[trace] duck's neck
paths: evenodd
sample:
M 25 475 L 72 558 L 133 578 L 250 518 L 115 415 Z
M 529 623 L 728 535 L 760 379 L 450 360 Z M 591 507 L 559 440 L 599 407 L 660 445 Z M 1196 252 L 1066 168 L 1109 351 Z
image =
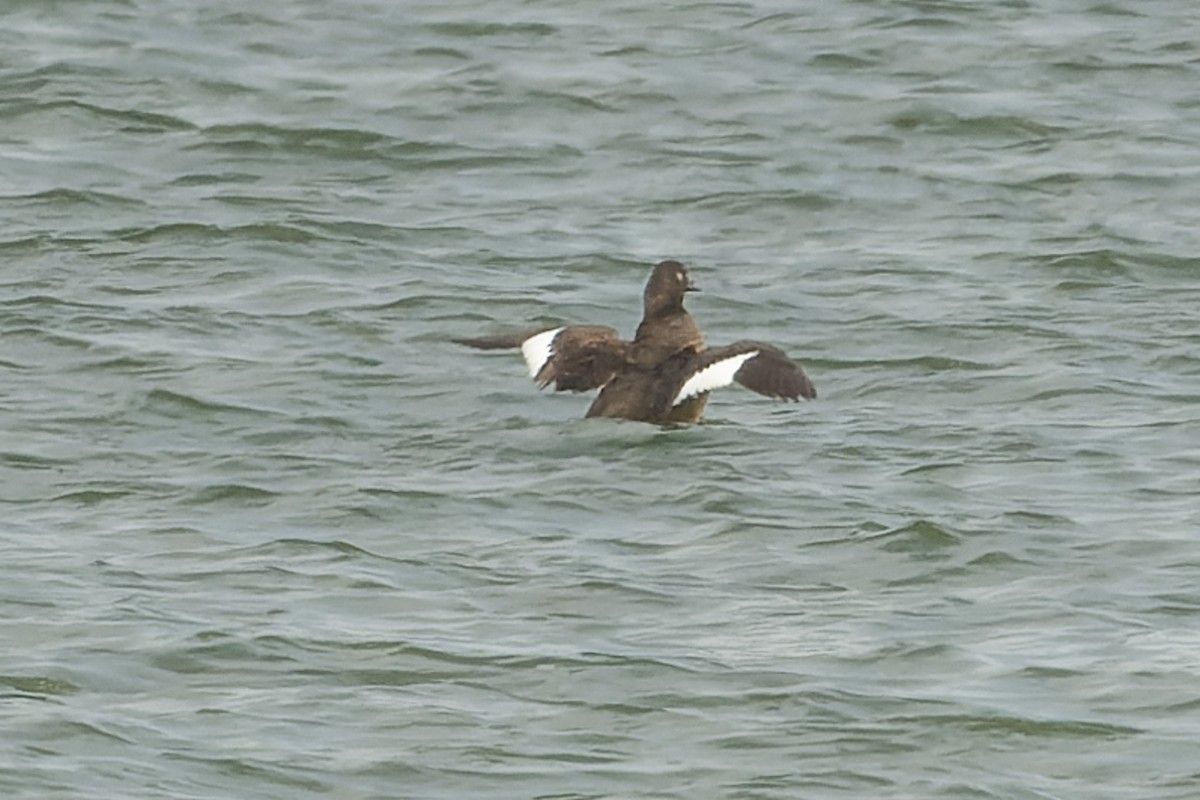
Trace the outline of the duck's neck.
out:
M 646 296 L 644 300 L 644 310 L 643 319 L 647 320 L 668 317 L 687 313 L 683 307 L 683 297 Z

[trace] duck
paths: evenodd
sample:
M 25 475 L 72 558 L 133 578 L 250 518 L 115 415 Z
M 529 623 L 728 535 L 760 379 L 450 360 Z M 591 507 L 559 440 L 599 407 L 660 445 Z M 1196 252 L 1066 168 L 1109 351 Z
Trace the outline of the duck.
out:
M 706 347 L 700 329 L 683 304 L 687 294 L 698 291 L 685 265 L 676 260 L 663 260 L 653 267 L 643 293 L 643 316 L 631 340 L 623 340 L 616 329 L 600 325 L 569 325 L 488 336 L 452 339 L 457 344 L 481 350 L 519 349 L 538 388 L 553 387 L 555 391 L 585 392 L 600 390 L 584 417 L 621 419 L 667 426 L 701 421 L 711 392 L 735 382 L 763 396 L 785 401 L 815 400 L 816 389 L 802 367 L 777 347 L 748 339 L 717 347 Z

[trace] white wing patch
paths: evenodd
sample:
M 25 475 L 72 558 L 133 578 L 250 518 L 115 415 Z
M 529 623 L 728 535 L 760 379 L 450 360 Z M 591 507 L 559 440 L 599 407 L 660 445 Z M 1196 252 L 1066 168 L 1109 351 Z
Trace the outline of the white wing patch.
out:
M 565 328 L 562 327 L 540 333 L 525 340 L 520 346 L 525 360 L 530 371 L 530 376 L 536 378 L 551 356 L 553 341 Z
M 692 375 L 684 384 L 673 401 L 672 406 L 678 405 L 691 397 L 728 385 L 733 382 L 735 375 L 745 362 L 759 354 L 757 349 L 715 362 Z

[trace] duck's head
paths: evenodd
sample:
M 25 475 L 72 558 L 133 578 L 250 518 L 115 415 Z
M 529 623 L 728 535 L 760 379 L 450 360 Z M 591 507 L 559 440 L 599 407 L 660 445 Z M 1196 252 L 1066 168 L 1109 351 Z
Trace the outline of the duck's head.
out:
M 687 292 L 698 291 L 684 265 L 678 261 L 668 260 L 656 264 L 644 290 L 644 307 L 646 316 L 682 308 L 684 296 Z

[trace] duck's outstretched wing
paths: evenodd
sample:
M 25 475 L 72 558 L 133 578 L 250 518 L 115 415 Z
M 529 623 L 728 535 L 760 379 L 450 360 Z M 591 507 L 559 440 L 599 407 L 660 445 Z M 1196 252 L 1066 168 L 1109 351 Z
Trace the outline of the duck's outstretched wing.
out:
M 620 339 L 616 330 L 605 326 L 567 326 L 556 328 L 485 337 L 452 340 L 457 343 L 480 349 L 493 349 L 520 348 L 530 371 L 539 388 L 553 384 L 556 391 L 586 391 L 602 387 L 627 363 L 628 343 Z
M 727 346 L 707 349 L 697 354 L 688 364 L 688 373 L 671 406 L 676 406 L 692 397 L 726 386 L 735 381 L 762 395 L 786 400 L 813 399 L 817 396 L 814 386 L 801 367 L 779 349 L 759 342 L 742 341 Z

